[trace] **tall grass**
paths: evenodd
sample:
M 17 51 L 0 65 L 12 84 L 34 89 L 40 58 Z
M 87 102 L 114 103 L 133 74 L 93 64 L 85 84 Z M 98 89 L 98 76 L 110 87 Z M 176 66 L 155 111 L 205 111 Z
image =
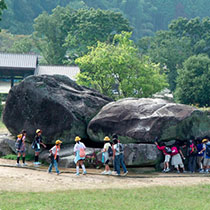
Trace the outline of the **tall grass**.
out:
M 0 210 L 52 210 L 92 210 L 96 209 L 103 210 L 122 210 L 126 209 L 133 210 L 188 210 L 186 209 L 195 210 L 210 210 L 210 185 L 199 185 L 201 186 L 181 187 L 154 187 L 134 189 L 123 189 L 95 190 L 79 190 L 79 185 L 77 190 L 61 192 L 56 192 L 46 193 L 42 192 L 38 193 L 29 193 L 7 192 L 0 193 Z M 52 185 L 57 185 L 55 181 Z M 24 177 L 23 182 L 24 184 Z M 20 189 L 21 191 L 21 184 Z

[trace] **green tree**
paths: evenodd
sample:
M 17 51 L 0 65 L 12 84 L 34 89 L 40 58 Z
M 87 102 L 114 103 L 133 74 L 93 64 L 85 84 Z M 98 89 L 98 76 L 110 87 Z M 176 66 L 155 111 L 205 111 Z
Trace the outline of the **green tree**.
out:
M 182 63 L 192 54 L 191 49 L 191 41 L 189 38 L 185 37 L 177 38 L 172 32 L 168 31 L 160 31 L 156 33 L 155 37 L 144 37 L 140 40 L 138 44 L 140 49 L 142 53 L 147 54 L 150 58 L 151 56 L 152 61 L 156 63 L 160 63 L 160 66 L 165 69 L 168 77 L 168 81 L 170 90 L 174 91 L 176 86 L 177 68 L 182 68 Z
M 206 55 L 201 55 L 195 55 L 188 58 L 184 63 L 183 69 L 178 69 L 177 85 L 175 93 L 175 97 L 176 101 L 181 103 L 188 104 L 192 104 L 202 106 L 210 106 L 210 58 Z
M 5 30 L 2 30 L 0 34 L 0 51 L 10 53 L 10 52 L 15 53 L 35 53 L 39 54 L 38 50 L 35 46 L 31 37 L 32 36 L 26 35 L 16 35 L 12 34 Z
M 4 0 L 0 0 L 0 20 L 1 22 L 2 11 L 7 8 L 5 3 Z
M 170 90 L 174 91 L 176 87 L 177 68 L 178 69 L 182 68 L 182 63 L 188 58 L 193 55 L 203 54 L 204 53 L 210 55 L 210 18 L 207 17 L 202 20 L 198 18 L 191 19 L 189 20 L 185 18 L 178 18 L 177 20 L 173 20 L 169 26 L 169 31 L 162 31 L 156 32 L 155 37 L 144 37 L 140 40 L 138 44 L 140 49 L 142 53 L 146 54 L 151 57 L 152 61 L 156 63 L 160 63 L 162 67 L 166 68 L 167 70 L 168 79 Z
M 96 45 L 97 41 L 108 41 L 112 39 L 115 33 L 119 33 L 124 30 L 125 31 L 131 30 L 127 20 L 123 18 L 121 14 L 109 11 L 98 10 L 92 9 L 84 9 L 74 10 L 69 7 L 65 8 L 61 7 L 56 7 L 51 15 L 44 13 L 38 17 L 35 21 L 34 27 L 35 31 L 33 35 L 36 44 L 41 53 L 45 59 L 49 64 L 62 64 L 65 62 L 74 63 L 75 58 L 79 57 L 87 52 L 87 46 L 91 46 Z
M 151 63 L 148 57 L 140 57 L 138 49 L 135 47 L 134 42 L 130 39 L 132 33 L 124 32 L 119 35 L 115 35 L 112 44 L 99 42 L 96 47 L 91 47 L 87 55 L 77 59 L 76 62 L 80 67 L 84 71 L 78 75 L 78 84 L 85 85 L 94 88 L 98 90 L 102 93 L 111 97 L 123 98 L 124 97 L 148 97 L 152 95 L 152 94 L 161 90 L 167 86 L 166 79 L 164 74 L 160 74 L 160 69 L 158 65 Z M 117 86 L 117 96 L 114 94 L 113 89 L 116 89 Z
M 68 56 L 68 63 L 73 63 L 76 58 L 80 57 L 88 52 L 88 46 L 95 46 L 97 43 L 97 41 L 103 42 L 107 41 L 108 42 L 112 41 L 115 34 L 119 34 L 122 31 L 131 31 L 131 29 L 128 22 L 120 13 L 98 9 L 97 10 L 93 9 L 79 9 L 70 17 L 69 21 L 70 25 L 66 25 L 63 27 L 67 27 L 68 33 L 65 44 L 64 46 L 68 48 L 67 52 Z
M 63 46 L 65 42 L 66 37 L 68 33 L 68 28 L 64 29 L 65 22 L 69 22 L 68 21 L 67 17 L 71 15 L 74 11 L 69 8 L 58 7 L 52 11 L 54 12 L 50 15 L 49 15 L 45 12 L 35 19 L 34 29 L 35 31 L 33 35 L 34 42 L 44 58 L 48 64 L 62 64 L 66 54 L 67 47 Z

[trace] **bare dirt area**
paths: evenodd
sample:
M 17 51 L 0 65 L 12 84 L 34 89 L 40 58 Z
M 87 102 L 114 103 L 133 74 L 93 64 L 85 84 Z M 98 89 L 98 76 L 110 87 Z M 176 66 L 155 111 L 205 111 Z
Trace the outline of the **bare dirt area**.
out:
M 29 163 L 28 167 L 15 167 L 15 160 L 8 160 L 0 159 L 0 191 L 5 191 L 38 192 L 47 192 L 60 190 L 64 191 L 67 190 L 71 190 L 78 189 L 112 189 L 110 188 L 118 189 L 135 188 L 157 186 L 183 186 L 196 185 L 206 183 L 210 183 L 210 175 L 198 174 L 175 174 L 171 173 L 167 174 L 158 173 L 150 174 L 135 174 L 129 173 L 129 175 L 125 177 L 120 177 L 104 175 L 100 175 L 101 170 L 87 169 L 88 174 L 84 176 L 85 175 L 75 176 L 75 169 L 61 169 L 61 173 L 59 176 L 54 173 L 50 174 L 47 173 L 47 166 L 42 166 L 38 168 L 33 166 Z M 81 182 L 83 183 L 81 186 Z

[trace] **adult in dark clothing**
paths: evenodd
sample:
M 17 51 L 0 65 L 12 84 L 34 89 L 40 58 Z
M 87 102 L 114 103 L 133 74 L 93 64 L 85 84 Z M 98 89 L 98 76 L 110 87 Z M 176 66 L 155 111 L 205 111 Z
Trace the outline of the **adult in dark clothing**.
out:
M 199 168 L 199 172 L 202 173 L 204 172 L 203 167 L 204 152 L 200 152 L 203 150 L 203 146 L 202 139 L 197 139 L 197 152 L 198 150 L 197 157 L 197 164 Z
M 113 145 L 114 151 L 113 155 L 114 157 L 114 161 L 117 173 L 116 174 L 116 175 L 120 175 L 120 166 L 122 166 L 124 172 L 123 176 L 127 175 L 128 172 L 126 166 L 124 162 L 124 147 L 120 142 L 120 140 L 119 140 L 117 135 L 115 135 L 113 139 L 114 147 Z
M 197 152 L 197 148 L 193 140 L 191 139 L 187 145 L 187 149 L 188 163 L 188 168 L 190 173 L 195 173 L 196 166 Z
M 33 147 L 35 151 L 35 159 L 34 164 L 37 165 L 41 164 L 39 161 L 39 155 L 41 147 L 41 144 L 45 149 L 46 147 L 46 146 L 42 141 L 42 135 L 41 137 L 42 131 L 39 129 L 37 129 L 36 132 L 35 139 L 34 137 Z

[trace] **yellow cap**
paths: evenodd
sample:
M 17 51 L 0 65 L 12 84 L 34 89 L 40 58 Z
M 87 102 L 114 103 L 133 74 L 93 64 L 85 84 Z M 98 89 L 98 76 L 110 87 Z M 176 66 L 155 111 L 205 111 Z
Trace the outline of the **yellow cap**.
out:
M 22 134 L 17 135 L 18 138 L 21 139 L 22 138 Z
M 203 139 L 202 142 L 203 143 L 208 141 L 208 139 Z
M 58 145 L 56 144 L 61 144 L 63 142 L 60 140 L 56 140 L 55 144 Z
M 36 133 L 42 132 L 40 129 L 38 129 L 37 128 Z
M 75 137 L 75 142 L 80 141 L 82 139 L 78 136 Z
M 110 141 L 110 139 L 107 135 L 104 139 L 104 141 Z

